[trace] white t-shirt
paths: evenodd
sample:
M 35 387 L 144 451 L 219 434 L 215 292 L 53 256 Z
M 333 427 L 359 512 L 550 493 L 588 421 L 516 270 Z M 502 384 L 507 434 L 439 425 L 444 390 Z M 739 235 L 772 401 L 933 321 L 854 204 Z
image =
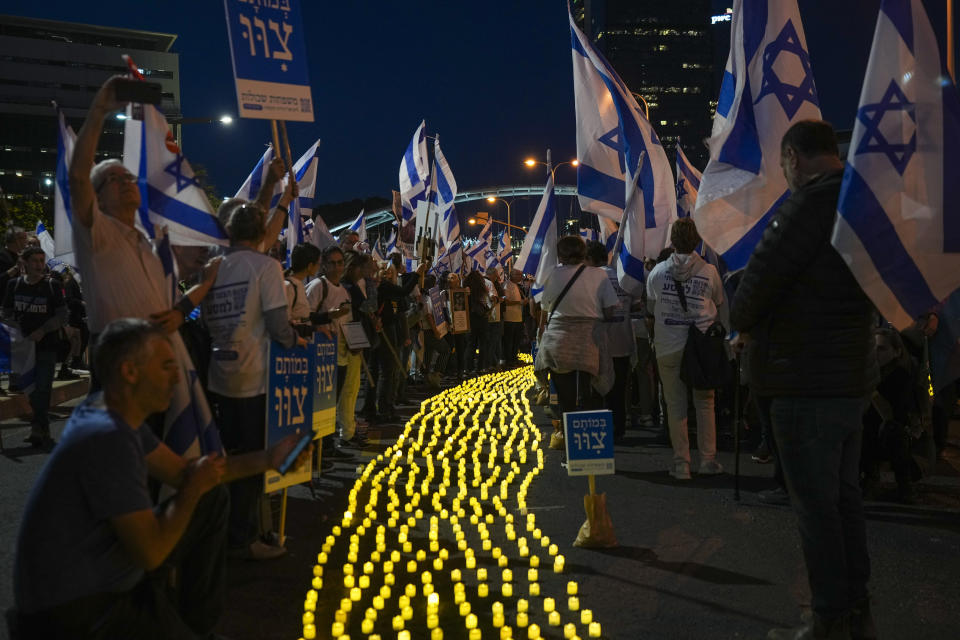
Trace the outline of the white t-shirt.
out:
M 699 330 L 706 331 L 717 318 L 719 305 L 723 304 L 724 296 L 721 278 L 715 267 L 694 254 L 674 254 L 667 260 L 657 265 L 650 274 L 647 281 L 647 297 L 654 310 L 655 325 L 654 344 L 658 357 L 681 351 L 685 348 L 689 325 L 696 324 Z M 688 311 L 684 312 L 677 294 L 673 276 L 674 270 L 690 264 L 695 265 L 693 273 L 683 282 Z
M 553 317 L 603 318 L 603 309 L 618 306 L 618 299 L 604 269 L 584 265 L 584 271 L 569 289 L 560 302 Z M 554 302 L 580 267 L 582 265 L 559 265 L 549 277 L 544 286 L 541 302 L 543 308 L 549 314 L 553 310 Z
M 291 322 L 297 322 L 301 323 L 309 321 L 310 307 L 303 280 L 295 277 L 285 278 L 285 290 L 288 308 L 288 317 Z
M 607 275 L 612 287 L 616 293 L 619 303 L 617 311 L 612 321 L 605 323 L 608 339 L 608 345 L 611 357 L 623 357 L 631 355 L 636 348 L 632 324 L 631 325 L 630 311 L 635 298 L 622 288 L 619 283 L 616 271 L 612 266 L 601 267 Z
M 212 354 L 209 370 L 209 390 L 224 396 L 242 398 L 265 394 L 267 390 L 267 362 L 270 340 L 264 320 L 264 313 L 277 308 L 286 308 L 287 304 L 281 265 L 275 259 L 258 252 L 243 248 L 231 248 L 221 263 L 215 284 L 203 301 L 203 316 L 209 328 L 212 340 Z
M 349 292 L 341 285 L 335 285 L 322 276 L 310 282 L 305 288 L 311 311 L 327 312 L 337 308 L 345 301 L 350 301 Z M 351 320 L 352 315 L 348 314 L 335 319 L 327 325 L 337 339 L 338 351 L 338 366 L 344 366 L 348 365 L 348 351 L 342 329 L 343 324 Z M 326 297 L 323 298 L 324 281 L 326 285 Z
M 505 322 L 522 322 L 522 305 L 511 305 L 509 304 L 505 306 L 504 319 Z M 505 295 L 508 302 L 514 302 L 522 300 L 522 295 L 519 286 L 515 283 L 511 281 L 507 281 Z
M 88 327 L 92 333 L 100 333 L 111 321 L 125 317 L 147 318 L 151 314 L 171 309 L 170 295 L 166 290 L 163 267 L 151 244 L 141 232 L 113 217 L 105 214 L 93 203 L 93 225 L 87 228 L 74 216 L 72 227 L 73 238 L 79 270 L 83 277 L 82 288 L 86 304 Z

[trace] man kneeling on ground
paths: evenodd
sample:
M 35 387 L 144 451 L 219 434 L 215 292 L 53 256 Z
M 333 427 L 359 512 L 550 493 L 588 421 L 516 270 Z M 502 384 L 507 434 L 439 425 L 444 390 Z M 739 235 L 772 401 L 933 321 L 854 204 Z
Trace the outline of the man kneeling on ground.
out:
M 189 461 L 175 454 L 142 424 L 148 415 L 166 410 L 180 371 L 164 329 L 141 319 L 123 318 L 110 323 L 99 336 L 94 361 L 104 392 L 92 395 L 72 413 L 59 444 L 45 466 L 28 499 L 18 537 L 14 576 L 16 638 L 209 638 L 223 608 L 226 540 L 229 495 L 223 484 L 279 466 L 295 445 L 297 436 L 291 436 L 270 449 L 226 458 L 213 454 Z M 148 475 L 178 489 L 175 495 L 154 508 L 147 485 Z M 179 567 L 176 598 L 170 592 L 170 569 Z M 310 453 L 309 447 L 297 462 L 303 462 Z

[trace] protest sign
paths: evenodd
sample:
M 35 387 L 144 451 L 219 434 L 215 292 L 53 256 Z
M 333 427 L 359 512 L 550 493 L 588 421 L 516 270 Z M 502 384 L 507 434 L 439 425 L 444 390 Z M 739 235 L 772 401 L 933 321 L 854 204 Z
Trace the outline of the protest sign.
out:
M 314 118 L 305 47 L 306 34 L 300 16 L 300 0 L 224 0 L 232 62 L 240 117 L 313 122 Z
M 337 338 L 327 338 L 323 333 L 315 333 L 313 343 L 307 346 L 313 349 L 314 354 L 316 377 L 314 384 L 313 405 L 313 428 L 318 438 L 328 435 L 333 434 L 335 430 L 337 399 L 336 389 L 337 385 Z
M 268 391 L 266 405 L 266 447 L 269 448 L 290 434 L 313 428 L 313 412 L 314 394 L 312 390 L 315 376 L 316 349 L 312 343 L 305 347 L 287 348 L 272 340 L 268 360 Z M 269 493 L 311 480 L 311 468 L 309 459 L 305 464 L 282 476 L 272 469 L 265 473 L 265 492 Z
M 444 310 L 444 305 L 442 295 L 439 287 L 433 287 L 428 293 L 430 300 L 433 319 L 436 330 L 435 334 L 437 338 L 442 338 L 448 331 L 448 326 Z
M 563 420 L 567 457 L 568 476 L 585 475 L 602 475 L 615 473 L 614 466 L 613 431 L 612 412 L 608 410 L 583 411 L 563 413 Z

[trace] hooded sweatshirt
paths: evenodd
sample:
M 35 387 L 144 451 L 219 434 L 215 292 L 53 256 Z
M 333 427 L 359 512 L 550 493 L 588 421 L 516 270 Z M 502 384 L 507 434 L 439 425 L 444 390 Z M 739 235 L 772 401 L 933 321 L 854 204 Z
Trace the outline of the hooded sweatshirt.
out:
M 674 253 L 666 260 L 657 265 L 651 272 L 647 282 L 648 312 L 652 311 L 655 319 L 654 346 L 658 357 L 682 351 L 685 346 L 690 324 L 705 332 L 721 314 L 720 322 L 729 327 L 722 280 L 714 266 L 706 262 L 696 253 L 684 254 Z M 677 292 L 677 281 L 683 286 L 688 308 L 685 312 Z

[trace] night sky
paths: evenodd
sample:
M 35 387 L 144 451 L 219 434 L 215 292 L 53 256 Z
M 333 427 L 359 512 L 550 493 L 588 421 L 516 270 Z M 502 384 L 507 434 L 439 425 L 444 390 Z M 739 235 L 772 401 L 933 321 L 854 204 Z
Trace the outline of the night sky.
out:
M 398 163 L 416 127 L 425 117 L 429 134 L 437 133 L 461 190 L 499 184 L 542 184 L 543 176 L 522 166 L 523 159 L 552 147 L 554 161 L 569 159 L 576 153 L 571 61 L 565 0 L 520 0 L 495 2 L 429 1 L 392 2 L 305 0 L 301 17 L 310 34 L 307 43 L 316 122 L 289 124 L 294 158 L 318 137 L 322 139 L 317 201 L 332 202 L 377 195 L 387 197 L 397 186 Z M 187 117 L 216 117 L 237 111 L 222 3 L 215 0 L 111 1 L 78 3 L 73 0 L 51 0 L 2 9 L 18 15 L 173 33 L 179 35 L 172 49 L 180 55 L 182 113 Z M 839 129 L 851 129 L 880 0 L 799 0 L 823 114 Z M 269 125 L 263 120 L 244 120 L 229 127 L 205 124 L 184 124 L 183 145 L 188 159 L 206 166 L 220 195 L 233 193 L 253 167 L 269 137 Z M 943 42 L 943 0 L 930 0 L 931 18 Z M 557 171 L 557 183 L 575 183 L 574 171 L 564 166 Z M 716 12 L 732 3 L 714 0 Z

